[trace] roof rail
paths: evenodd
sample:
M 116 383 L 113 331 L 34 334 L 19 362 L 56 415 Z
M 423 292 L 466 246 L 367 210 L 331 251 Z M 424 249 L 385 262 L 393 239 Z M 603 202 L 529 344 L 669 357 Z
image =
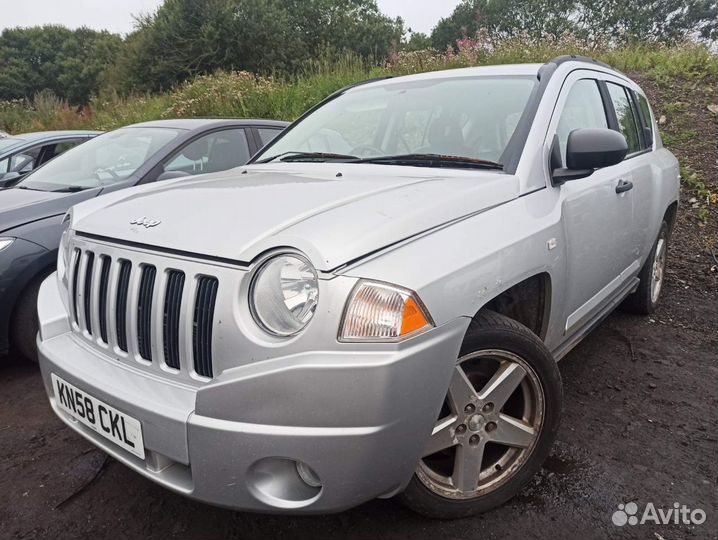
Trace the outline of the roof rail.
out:
M 589 57 L 578 55 L 562 55 L 554 58 L 546 64 L 553 64 L 557 66 L 561 65 L 563 63 L 572 61 L 589 63 L 613 70 L 620 73 L 621 72 L 605 63 Z

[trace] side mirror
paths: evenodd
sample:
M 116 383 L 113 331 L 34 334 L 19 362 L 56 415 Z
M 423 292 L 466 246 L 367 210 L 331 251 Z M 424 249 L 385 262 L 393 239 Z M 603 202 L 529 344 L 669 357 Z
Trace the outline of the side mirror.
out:
M 553 170 L 552 176 L 555 184 L 560 184 L 566 181 L 584 178 L 591 175 L 596 169 L 614 165 L 621 162 L 625 157 L 628 151 L 627 141 L 621 133 L 607 128 L 581 128 L 571 132 L 568 137 L 566 153 L 566 168 L 558 168 Z
M 157 181 L 169 180 L 178 178 L 182 177 L 191 176 L 190 173 L 183 171 L 166 171 L 157 176 Z

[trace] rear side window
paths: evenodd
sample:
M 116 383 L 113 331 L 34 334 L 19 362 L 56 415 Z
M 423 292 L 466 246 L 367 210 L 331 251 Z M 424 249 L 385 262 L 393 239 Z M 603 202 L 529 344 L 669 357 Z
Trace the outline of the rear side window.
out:
M 557 128 L 557 135 L 561 154 L 562 166 L 566 165 L 565 159 L 568 136 L 573 130 L 584 128 L 607 128 L 608 124 L 604 107 L 597 82 L 593 79 L 581 79 L 576 82 L 571 89 L 564 106 Z
M 230 129 L 209 133 L 184 146 L 172 160 L 164 166 L 164 171 L 180 171 L 191 175 L 222 171 L 243 165 L 249 160 L 250 153 L 245 130 L 241 129 Z
M 260 137 L 262 145 L 265 146 L 277 136 L 282 131 L 281 129 L 267 128 L 257 128 L 257 131 Z
M 610 97 L 614 107 L 617 118 L 619 129 L 626 139 L 628 144 L 628 154 L 632 154 L 641 150 L 641 141 L 638 130 L 638 126 L 630 98 L 626 89 L 622 86 L 608 82 L 607 85 Z
M 647 99 L 641 94 L 636 93 L 634 94 L 637 98 L 641 113 L 643 125 L 645 145 L 647 148 L 651 148 L 653 143 L 653 123 L 649 105 Z

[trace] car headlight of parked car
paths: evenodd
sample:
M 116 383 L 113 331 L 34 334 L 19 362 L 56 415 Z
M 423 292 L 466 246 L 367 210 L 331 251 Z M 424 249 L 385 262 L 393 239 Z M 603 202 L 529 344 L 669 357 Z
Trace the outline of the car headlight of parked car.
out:
M 15 238 L 9 237 L 0 237 L 0 251 L 2 251 L 10 246 L 15 240 Z
M 339 341 L 386 341 L 390 342 L 397 341 L 429 329 L 434 325 L 427 311 L 414 292 L 404 288 L 379 282 L 361 281 L 355 288 L 350 296 L 344 315 L 339 335 Z
M 314 315 L 317 306 L 319 294 L 318 279 L 316 271 L 309 261 L 299 255 L 291 254 L 282 254 L 269 259 L 260 266 L 254 277 L 250 291 L 250 304 L 252 313 L 257 323 L 270 334 L 283 337 L 295 335 L 306 327 Z

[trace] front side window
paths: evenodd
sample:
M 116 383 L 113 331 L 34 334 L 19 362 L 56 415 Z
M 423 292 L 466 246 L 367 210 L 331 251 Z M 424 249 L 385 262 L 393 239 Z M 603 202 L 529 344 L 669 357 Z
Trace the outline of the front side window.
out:
M 110 185 L 126 180 L 157 151 L 180 134 L 181 130 L 162 128 L 138 127 L 129 127 L 116 130 L 96 137 L 85 143 L 64 153 L 26 177 L 17 187 L 45 191 L 80 191 L 86 189 Z
M 628 144 L 628 154 L 632 154 L 641 150 L 641 146 L 636 119 L 630 99 L 624 87 L 613 83 L 607 83 L 608 91 L 616 113 L 619 129 L 626 139 Z
M 230 129 L 209 133 L 188 144 L 164 166 L 164 171 L 177 171 L 184 172 L 190 175 L 221 171 L 240 166 L 244 164 L 249 160 L 250 154 L 245 129 Z
M 370 159 L 401 155 L 430 155 L 453 156 L 499 163 L 521 115 L 536 84 L 536 77 L 515 76 L 491 77 L 474 76 L 408 81 L 356 87 L 331 100 L 304 119 L 262 153 L 259 163 L 297 152 L 337 154 L 352 158 Z
M 573 85 L 568 95 L 558 123 L 556 134 L 558 138 L 559 146 L 561 153 L 562 167 L 566 167 L 566 149 L 569 134 L 576 129 L 587 128 L 607 128 L 608 126 L 605 110 L 599 89 L 597 81 L 593 79 L 580 79 Z

